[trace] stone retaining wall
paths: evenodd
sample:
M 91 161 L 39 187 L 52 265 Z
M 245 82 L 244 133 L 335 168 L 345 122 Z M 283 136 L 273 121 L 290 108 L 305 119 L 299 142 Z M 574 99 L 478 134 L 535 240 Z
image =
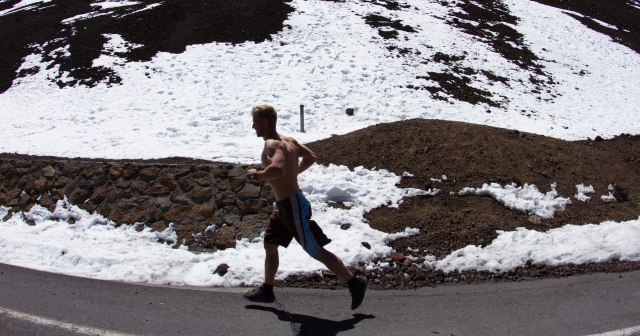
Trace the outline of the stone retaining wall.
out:
M 269 185 L 263 181 L 257 182 L 247 181 L 245 171 L 259 166 L 218 163 L 196 164 L 177 164 L 134 162 L 108 162 L 55 159 L 0 159 L 0 204 L 11 208 L 11 212 L 5 220 L 17 211 L 28 211 L 35 203 L 54 211 L 57 201 L 66 197 L 73 204 L 91 213 L 96 212 L 118 224 L 144 223 L 155 231 L 164 231 L 172 222 L 178 237 L 178 243 L 187 245 L 191 248 L 222 249 L 235 246 L 235 238 L 245 238 L 252 239 L 260 235 L 272 210 L 273 198 Z

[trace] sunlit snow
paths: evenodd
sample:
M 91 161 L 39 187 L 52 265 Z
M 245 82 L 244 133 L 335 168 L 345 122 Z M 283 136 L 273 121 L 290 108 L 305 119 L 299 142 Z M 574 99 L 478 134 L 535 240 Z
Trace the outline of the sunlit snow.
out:
M 38 52 L 25 58 L 20 69 L 40 68 L 39 73 L 15 80 L 14 86 L 0 96 L 0 132 L 3 136 L 0 152 L 92 158 L 153 158 L 179 156 L 242 163 L 257 163 L 264 143 L 251 129 L 250 107 L 263 103 L 273 104 L 279 112 L 279 130 L 306 143 L 380 123 L 416 118 L 454 120 L 513 129 L 571 140 L 640 132 L 640 55 L 588 28 L 559 9 L 525 0 L 504 0 L 511 13 L 520 19 L 515 28 L 556 84 L 540 95 L 532 93 L 531 72 L 514 65 L 479 40 L 445 23 L 451 9 L 437 1 L 407 0 L 408 8 L 395 12 L 368 2 L 346 1 L 292 0 L 295 10 L 284 23 L 287 28 L 264 43 L 190 45 L 182 54 L 159 53 L 149 62 L 128 63 L 116 54 L 137 46 L 112 33 L 104 36 L 108 39 L 94 65 L 112 68 L 122 79 L 122 85 L 60 88 L 47 78 L 56 76 L 57 67 L 50 68 Z M 238 242 L 237 248 L 209 254 L 196 254 L 169 246 L 176 235 L 171 231 L 156 233 L 126 225 L 117 227 L 99 215 L 87 213 L 62 201 L 53 214 L 36 206 L 26 216 L 38 223 L 30 227 L 20 213 L 0 225 L 0 262 L 68 274 L 105 279 L 193 285 L 225 285 L 254 284 L 262 280 L 264 251 L 260 240 Z M 316 165 L 300 176 L 301 186 L 313 205 L 314 217 L 333 241 L 328 247 L 349 264 L 389 254 L 388 241 L 419 232 L 414 228 L 390 235 L 373 229 L 362 219 L 364 213 L 379 205 L 398 206 L 403 197 L 438 193 L 394 187 L 400 178 L 387 172 Z M 524 229 L 500 233 L 497 239 L 486 247 L 468 246 L 439 261 L 429 257 L 425 265 L 447 270 L 462 269 L 506 270 L 530 261 L 553 264 L 607 261 L 613 259 L 640 260 L 640 220 L 579 226 L 569 225 L 543 233 Z M 466 56 L 460 66 L 489 71 L 509 79 L 509 83 L 475 81 L 472 86 L 489 91 L 503 102 L 503 107 L 433 99 L 428 91 L 407 88 L 420 75 L 444 70 L 442 63 L 428 62 L 437 53 Z M 486 186 L 468 193 L 491 195 L 507 206 L 548 217 L 570 205 L 570 199 L 539 191 L 533 186 Z M 366 24 L 362 16 L 375 12 L 416 28 L 414 33 L 401 32 L 395 46 L 420 51 L 420 56 L 398 57 L 387 49 L 391 42 L 381 39 L 376 29 Z M 308 257 L 295 242 L 287 249 L 281 249 L 280 278 L 292 274 L 307 274 L 321 269 L 321 264 Z M 111 14 L 108 8 L 136 3 L 123 1 L 93 3 L 102 10 L 68 18 L 64 22 Z M 32 8 L 39 0 L 23 0 L 0 14 Z M 223 278 L 211 272 L 222 262 L 232 266 Z M 305 106 L 305 133 L 301 133 L 298 114 L 300 104 Z M 588 202 L 588 187 L 577 187 L 576 199 Z M 327 206 L 333 200 L 353 206 L 347 210 Z M 72 214 L 78 220 L 72 226 L 63 220 Z M 616 201 L 611 193 L 601 196 L 602 201 Z M 352 223 L 350 230 L 340 230 L 341 223 Z M 345 115 L 345 108 L 355 108 L 354 116 Z M 0 219 L 10 210 L 0 206 Z M 371 251 L 362 246 L 362 240 L 371 243 Z M 157 2 L 141 10 L 163 5 Z

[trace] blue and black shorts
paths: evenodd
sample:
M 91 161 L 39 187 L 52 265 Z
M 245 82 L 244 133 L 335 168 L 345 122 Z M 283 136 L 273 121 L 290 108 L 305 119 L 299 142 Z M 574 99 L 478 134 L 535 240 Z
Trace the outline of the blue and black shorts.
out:
M 287 247 L 293 238 L 298 242 L 309 255 L 313 257 L 324 246 L 332 241 L 322 232 L 322 230 L 315 221 L 311 220 L 312 213 L 310 204 L 301 191 L 289 197 L 276 202 L 276 206 L 266 226 L 264 240 L 265 243 L 275 244 Z

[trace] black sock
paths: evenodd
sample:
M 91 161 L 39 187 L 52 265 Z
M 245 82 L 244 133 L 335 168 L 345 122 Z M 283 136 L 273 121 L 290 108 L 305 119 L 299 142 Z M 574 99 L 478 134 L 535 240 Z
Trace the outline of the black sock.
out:
M 347 281 L 348 286 L 351 288 L 355 287 L 358 283 L 357 278 L 354 274 L 351 279 Z
M 267 294 L 273 294 L 273 287 L 274 286 L 263 283 L 261 287 L 263 291 Z

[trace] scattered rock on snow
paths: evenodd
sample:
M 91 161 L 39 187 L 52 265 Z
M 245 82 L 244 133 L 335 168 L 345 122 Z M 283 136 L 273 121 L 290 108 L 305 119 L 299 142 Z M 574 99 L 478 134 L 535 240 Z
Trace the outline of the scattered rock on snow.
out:
M 219 265 L 218 265 L 214 273 L 220 275 L 220 276 L 224 276 L 228 271 L 229 267 L 230 266 L 224 263 Z

